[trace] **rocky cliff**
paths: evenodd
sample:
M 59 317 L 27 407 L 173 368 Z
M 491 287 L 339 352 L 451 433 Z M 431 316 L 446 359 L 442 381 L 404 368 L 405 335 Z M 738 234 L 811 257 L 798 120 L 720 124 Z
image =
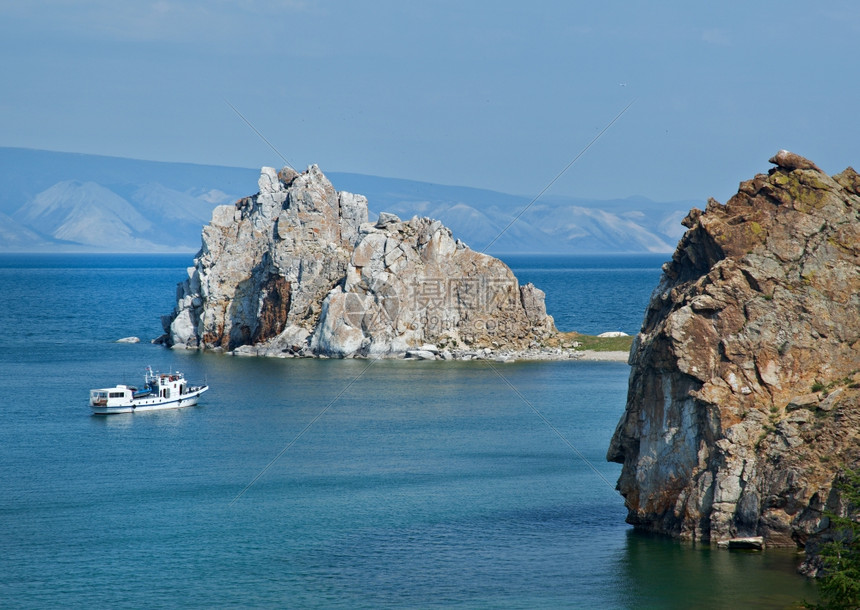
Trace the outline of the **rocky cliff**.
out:
M 552 319 L 546 312 L 543 293 L 531 284 L 520 286 L 510 269 L 497 259 L 471 250 L 438 221 L 417 217 L 405 222 L 393 215 L 382 213 L 376 223 L 368 223 L 367 201 L 363 196 L 336 191 L 316 165 L 303 172 L 262 168 L 258 194 L 215 209 L 211 221 L 203 230 L 203 245 L 178 292 L 175 312 L 163 319 L 168 345 L 228 350 L 241 354 L 351 356 L 402 355 L 430 343 L 441 348 L 527 348 L 556 333 Z
M 800 156 L 781 150 L 771 161 L 776 167 L 741 184 L 738 193 L 723 206 L 712 199 L 704 212 L 694 208 L 683 222 L 687 229 L 652 296 L 630 356 L 631 371 L 626 409 L 611 441 L 607 459 L 624 464 L 618 486 L 628 509 L 628 522 L 645 529 L 690 539 L 718 541 L 740 536 L 763 536 L 768 545 L 801 545 L 827 525 L 821 510 L 840 508 L 832 482 L 842 468 L 860 463 L 860 176 L 851 168 L 831 177 Z

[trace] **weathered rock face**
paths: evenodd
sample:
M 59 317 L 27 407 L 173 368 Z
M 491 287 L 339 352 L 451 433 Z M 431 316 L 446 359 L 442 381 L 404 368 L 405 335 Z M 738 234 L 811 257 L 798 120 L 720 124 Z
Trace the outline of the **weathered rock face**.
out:
M 803 157 L 782 150 L 770 161 L 778 167 L 741 184 L 738 193 L 724 206 L 711 199 L 704 213 L 694 208 L 684 222 L 688 228 L 651 298 L 642 329 L 631 350 L 631 372 L 626 410 L 612 438 L 607 459 L 624 464 L 617 488 L 625 498 L 629 522 L 641 528 L 693 539 L 717 541 L 739 536 L 763 536 L 770 545 L 803 544 L 822 527 L 821 509 L 839 503 L 832 482 L 841 468 L 860 464 L 860 215 L 860 177 L 851 167 L 831 178 Z
M 203 232 L 203 246 L 186 281 L 179 286 L 175 311 L 163 319 L 168 344 L 267 355 L 293 354 L 342 356 L 398 355 L 427 343 L 448 347 L 496 347 L 523 348 L 555 332 L 552 318 L 545 313 L 544 294 L 532 285 L 520 286 L 508 267 L 495 258 L 472 251 L 439 222 L 417 217 L 405 222 L 390 214 L 382 213 L 376 225 L 367 222 L 367 200 L 362 196 L 336 191 L 315 165 L 299 175 L 287 168 L 279 172 L 263 167 L 257 195 L 240 200 L 235 206 L 219 206 Z

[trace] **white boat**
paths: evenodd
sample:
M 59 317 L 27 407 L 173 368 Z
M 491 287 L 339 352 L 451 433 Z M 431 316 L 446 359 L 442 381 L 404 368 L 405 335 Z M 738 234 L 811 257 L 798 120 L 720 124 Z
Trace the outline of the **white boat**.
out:
M 140 388 L 121 384 L 111 388 L 90 389 L 90 406 L 94 414 L 103 414 L 128 413 L 178 408 L 196 405 L 201 394 L 209 389 L 208 385 L 190 386 L 182 373 L 176 372 L 163 374 L 154 371 L 147 366 L 144 385 Z

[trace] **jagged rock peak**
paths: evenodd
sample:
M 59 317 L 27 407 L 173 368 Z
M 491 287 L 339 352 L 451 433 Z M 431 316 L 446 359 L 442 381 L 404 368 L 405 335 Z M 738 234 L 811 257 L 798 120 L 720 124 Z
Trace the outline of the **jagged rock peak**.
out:
M 262 355 L 292 354 L 338 356 L 400 355 L 417 346 L 436 343 L 442 347 L 499 347 L 522 348 L 556 332 L 551 317 L 546 314 L 543 293 L 532 285 L 520 286 L 510 269 L 497 259 L 471 250 L 438 221 L 416 217 L 404 222 L 394 214 L 381 213 L 376 223 L 368 223 L 367 200 L 362 196 L 336 190 L 315 164 L 299 175 L 289 168 L 261 170 L 257 194 L 215 209 L 210 224 L 203 228 L 203 243 L 185 282 L 179 284 L 175 312 L 163 318 L 167 344 L 205 349 L 220 349 Z
M 768 545 L 804 544 L 822 527 L 821 510 L 839 506 L 833 482 L 841 465 L 858 466 L 860 458 L 860 182 L 851 167 L 831 178 L 799 155 L 781 151 L 770 160 L 778 166 L 743 183 L 725 206 L 711 199 L 705 211 L 693 210 L 685 220 L 686 231 L 652 295 L 642 327 L 631 350 L 631 372 L 626 409 L 611 441 L 607 459 L 624 464 L 618 485 L 628 509 L 628 522 L 645 529 L 693 539 L 718 541 L 741 536 L 763 536 Z

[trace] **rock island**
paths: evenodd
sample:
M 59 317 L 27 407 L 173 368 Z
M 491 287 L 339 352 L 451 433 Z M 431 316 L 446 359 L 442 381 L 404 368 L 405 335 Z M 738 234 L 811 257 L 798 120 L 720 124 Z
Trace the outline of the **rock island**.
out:
M 560 340 L 551 316 L 547 315 L 543 292 L 531 284 L 520 285 L 511 270 L 499 259 L 470 249 L 437 220 L 415 217 L 407 221 L 383 212 L 375 222 L 369 222 L 366 197 L 336 190 L 315 164 L 300 174 L 291 169 L 262 168 L 258 193 L 230 205 L 215 207 L 211 222 L 203 229 L 202 247 L 178 289 L 176 309 L 161 320 L 165 330 L 163 342 L 174 347 L 227 351 L 237 355 L 347 357 L 480 358 L 499 353 L 502 357 L 576 357 L 571 344 Z

